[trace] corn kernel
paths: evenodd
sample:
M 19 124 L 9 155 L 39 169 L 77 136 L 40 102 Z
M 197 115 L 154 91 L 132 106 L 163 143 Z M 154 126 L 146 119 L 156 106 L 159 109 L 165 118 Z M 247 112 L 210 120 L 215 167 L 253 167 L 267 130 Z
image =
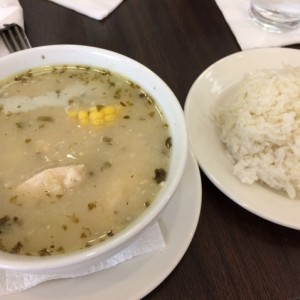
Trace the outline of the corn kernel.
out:
M 89 120 L 86 118 L 82 118 L 84 119 L 79 119 L 80 126 L 81 125 L 88 125 L 89 124 Z
M 76 118 L 78 113 L 77 111 L 67 111 L 67 115 L 72 118 Z
M 98 119 L 103 119 L 103 112 L 101 111 L 91 111 L 89 115 L 89 119 L 91 120 Z
M 92 119 L 91 122 L 91 124 L 95 126 L 99 126 L 104 124 L 104 120 L 102 119 Z
M 115 114 L 108 114 L 104 116 L 104 120 L 107 122 L 109 122 L 115 120 L 116 116 Z
M 83 119 L 87 119 L 89 114 L 88 111 L 79 111 L 78 114 L 78 119 L 81 119 L 79 120 Z
M 116 108 L 113 106 L 107 106 L 105 107 L 101 110 L 105 115 L 114 114 L 116 113 Z
M 89 109 L 90 112 L 98 111 L 97 107 L 95 106 L 91 107 Z

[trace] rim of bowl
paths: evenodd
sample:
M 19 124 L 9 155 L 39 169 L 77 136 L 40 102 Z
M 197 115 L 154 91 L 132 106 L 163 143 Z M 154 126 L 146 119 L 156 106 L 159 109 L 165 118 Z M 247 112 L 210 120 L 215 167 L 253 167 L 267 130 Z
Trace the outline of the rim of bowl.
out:
M 109 50 L 87 46 L 75 45 L 53 45 L 33 48 L 14 53 L 4 57 L 0 58 L 0 66 L 2 65 L 0 76 L 2 78 L 34 68 L 52 65 L 88 65 L 110 70 L 115 73 L 122 75 L 137 84 L 154 98 L 166 118 L 169 125 L 173 141 L 171 160 L 169 172 L 170 178 L 162 188 L 150 207 L 119 233 L 105 242 L 84 249 L 62 254 L 44 257 L 17 255 L 0 251 L 0 268 L 25 272 L 51 272 L 60 269 L 76 268 L 88 261 L 97 260 L 102 260 L 115 254 L 125 247 L 135 238 L 144 231 L 144 229 L 154 222 L 168 203 L 176 190 L 181 180 L 186 162 L 188 151 L 188 145 L 187 130 L 182 107 L 174 94 L 164 81 L 150 69 L 138 62 L 126 56 Z M 140 82 L 140 78 L 152 79 L 154 85 L 147 87 Z M 165 102 L 157 99 L 156 93 L 162 93 L 162 97 Z M 179 137 L 174 141 L 174 132 Z M 169 112 L 170 103 L 173 109 Z M 67 57 L 60 55 L 68 53 Z M 174 142 L 179 144 L 174 147 Z M 140 72 L 144 76 L 139 76 Z

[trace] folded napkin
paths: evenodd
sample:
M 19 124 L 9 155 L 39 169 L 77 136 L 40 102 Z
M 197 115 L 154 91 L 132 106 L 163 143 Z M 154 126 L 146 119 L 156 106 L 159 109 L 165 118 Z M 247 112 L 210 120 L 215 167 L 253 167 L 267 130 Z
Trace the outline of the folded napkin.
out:
M 252 20 L 249 15 L 250 1 L 248 0 L 216 0 L 217 5 L 223 14 L 226 20 L 237 40 L 242 50 L 253 48 L 270 47 L 284 46 L 293 44 L 300 43 L 300 28 L 282 33 L 275 33 L 269 32 L 263 29 Z
M 88 16 L 97 20 L 101 20 L 108 16 L 122 1 L 123 0 L 49 0 L 51 1 L 80 13 Z
M 146 230 L 142 235 L 129 246 L 115 255 L 105 260 L 99 262 L 88 267 L 86 267 L 77 272 L 73 272 L 47 275 L 48 274 L 36 274 L 20 273 L 12 271 L 8 271 L 0 270 L 0 295 L 6 295 L 12 293 L 21 291 L 32 287 L 42 282 L 55 279 L 72 278 L 78 277 L 94 273 L 112 267 L 136 256 L 157 251 L 165 247 L 165 243 L 158 223 L 157 223 L 146 229 Z
M 24 27 L 23 18 L 23 12 L 18 0 L 0 0 L 0 29 L 3 28 L 4 23 L 5 24 L 16 23 L 22 27 L 23 28 Z M 8 54 L 9 52 L 4 43 L 2 39 L 0 39 L 0 57 Z

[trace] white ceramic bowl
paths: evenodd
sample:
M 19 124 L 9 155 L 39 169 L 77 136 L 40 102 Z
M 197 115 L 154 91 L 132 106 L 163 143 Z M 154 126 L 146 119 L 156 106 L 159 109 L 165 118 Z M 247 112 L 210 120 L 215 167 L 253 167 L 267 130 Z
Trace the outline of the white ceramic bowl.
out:
M 0 252 L 0 268 L 24 272 L 49 274 L 74 271 L 113 255 L 125 247 L 142 233 L 147 227 L 155 222 L 172 197 L 181 179 L 186 162 L 188 145 L 186 128 L 182 109 L 177 99 L 169 88 L 157 75 L 141 64 L 125 56 L 106 50 L 91 47 L 72 45 L 57 45 L 34 48 L 11 54 L 0 59 L 0 79 L 26 70 L 49 65 L 88 65 L 103 68 L 123 75 L 127 78 L 138 84 L 155 99 L 165 116 L 169 125 L 173 143 L 170 167 L 167 180 L 165 184 L 155 200 L 147 210 L 124 230 L 105 242 L 83 250 L 66 254 L 43 257 L 24 256 Z

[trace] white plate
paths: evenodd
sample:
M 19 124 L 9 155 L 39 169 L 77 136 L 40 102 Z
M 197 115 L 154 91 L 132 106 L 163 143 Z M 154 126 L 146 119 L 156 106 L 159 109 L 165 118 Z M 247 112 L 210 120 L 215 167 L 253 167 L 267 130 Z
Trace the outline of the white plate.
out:
M 237 178 L 232 175 L 232 165 L 225 153 L 224 149 L 216 134 L 215 127 L 211 118 L 211 111 L 212 107 L 231 87 L 242 79 L 245 73 L 253 72 L 259 69 L 276 68 L 281 68 L 285 65 L 300 66 L 300 51 L 295 49 L 277 48 L 271 48 L 267 49 L 257 49 L 236 53 L 222 59 L 211 66 L 202 73 L 196 80 L 190 90 L 187 97 L 184 110 L 188 128 L 191 147 L 196 157 L 201 168 L 210 179 L 221 191 L 238 204 L 253 213 L 265 219 L 284 226 L 300 230 L 300 199 L 291 200 L 286 196 L 261 185 L 257 184 L 250 186 L 241 183 Z
M 31 300 L 36 299 L 41 300 L 46 299 L 67 300 L 92 300 L 107 299 L 122 300 L 139 299 L 145 296 L 160 284 L 171 272 L 179 262 L 185 253 L 194 235 L 198 222 L 200 214 L 202 199 L 202 190 L 200 173 L 197 162 L 193 155 L 189 154 L 182 181 L 172 199 L 160 218 L 159 223 L 167 246 L 161 251 L 147 255 L 140 256 L 109 269 L 101 271 L 95 274 L 73 279 L 64 279 L 46 282 L 39 285 L 26 291 L 2 297 L 8 300 Z

